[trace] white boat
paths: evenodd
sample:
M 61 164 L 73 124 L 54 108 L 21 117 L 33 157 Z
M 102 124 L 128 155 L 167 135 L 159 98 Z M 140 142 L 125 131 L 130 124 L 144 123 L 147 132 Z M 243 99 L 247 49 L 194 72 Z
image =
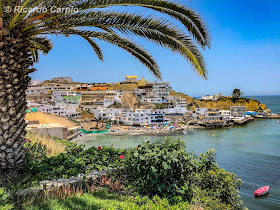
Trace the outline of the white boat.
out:
M 278 123 L 280 123 L 280 120 L 277 120 Z

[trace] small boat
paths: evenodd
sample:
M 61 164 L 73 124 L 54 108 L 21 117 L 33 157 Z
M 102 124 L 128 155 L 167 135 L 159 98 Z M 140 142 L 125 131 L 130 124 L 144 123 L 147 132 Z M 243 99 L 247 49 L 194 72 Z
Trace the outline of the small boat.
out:
M 269 189 L 269 185 L 267 186 L 265 186 L 258 189 L 254 192 L 254 195 L 259 196 L 266 195 L 264 194 L 268 193 Z
M 280 120 L 277 120 L 278 123 L 280 123 Z

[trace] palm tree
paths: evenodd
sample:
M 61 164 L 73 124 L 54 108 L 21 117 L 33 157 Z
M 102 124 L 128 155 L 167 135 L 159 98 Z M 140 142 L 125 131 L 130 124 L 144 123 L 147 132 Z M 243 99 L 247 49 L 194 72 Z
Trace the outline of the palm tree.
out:
M 95 40 L 101 40 L 120 47 L 132 55 L 148 68 L 157 78 L 161 78 L 159 67 L 151 55 L 142 47 L 131 40 L 136 37 L 143 38 L 181 55 L 190 63 L 193 68 L 201 77 L 206 78 L 207 74 L 204 60 L 200 50 L 210 46 L 210 38 L 208 30 L 200 15 L 184 5 L 168 0 L 0 0 L 0 100 L 1 104 L 0 111 L 0 168 L 13 169 L 21 165 L 25 156 L 25 151 L 23 145 L 25 141 L 25 122 L 24 118 L 26 109 L 25 95 L 30 79 L 29 74 L 35 71 L 33 64 L 38 61 L 39 53 L 47 54 L 53 47 L 48 35 L 63 35 L 67 37 L 73 35 L 82 37 L 89 43 L 100 60 L 103 61 L 103 52 Z M 136 13 L 134 9 L 128 10 L 135 7 L 144 8 L 147 13 Z M 174 22 L 180 22 L 185 29 L 180 29 Z M 149 13 L 151 12 L 158 14 L 159 16 Z

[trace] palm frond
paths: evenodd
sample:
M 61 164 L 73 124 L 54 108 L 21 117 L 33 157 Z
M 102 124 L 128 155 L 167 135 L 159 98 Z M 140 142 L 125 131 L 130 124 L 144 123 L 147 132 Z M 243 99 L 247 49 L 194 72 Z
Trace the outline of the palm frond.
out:
M 176 19 L 182 23 L 186 27 L 190 34 L 192 34 L 194 38 L 203 48 L 206 46 L 210 47 L 211 40 L 210 35 L 208 28 L 200 15 L 196 12 L 189 8 L 184 5 L 182 5 L 173 1 L 161 0 L 86 0 L 81 3 L 77 3 L 76 6 L 81 9 L 96 8 L 105 8 L 115 6 L 139 6 L 151 9 L 168 15 Z
M 84 31 L 73 29 L 69 29 L 61 31 L 62 34 L 69 35 L 76 35 L 89 37 L 94 38 L 96 38 L 100 40 L 108 42 L 121 48 L 128 52 L 137 59 L 150 70 L 150 72 L 154 74 L 157 78 L 161 79 L 161 74 L 159 70 L 159 68 L 157 64 L 151 55 L 144 49 L 140 46 L 133 42 L 125 38 L 121 37 L 116 34 L 113 34 L 105 32 Z
M 41 37 L 34 37 L 30 40 L 32 48 L 34 48 L 41 51 L 45 54 L 49 54 L 48 53 L 53 47 L 53 45 L 51 41 L 45 38 Z
M 30 40 L 30 51 L 33 55 L 35 61 L 38 59 L 39 52 L 48 53 L 52 46 L 50 41 L 38 36 L 50 34 L 61 34 L 66 36 L 77 35 L 85 39 L 91 46 L 100 60 L 104 60 L 102 51 L 99 45 L 95 42 L 94 38 L 111 43 L 125 50 L 134 56 L 148 68 L 157 77 L 161 76 L 157 65 L 152 56 L 144 49 L 132 41 L 136 37 L 143 38 L 182 56 L 191 64 L 194 70 L 203 78 L 207 78 L 207 72 L 205 63 L 199 45 L 203 48 L 210 47 L 211 40 L 208 28 L 199 14 L 185 5 L 171 0 L 62 0 L 19 0 L 15 1 L 9 0 L 0 0 L 6 6 L 22 6 L 22 8 L 39 8 L 46 7 L 49 11 L 51 7 L 74 7 L 80 10 L 62 13 L 56 12 L 49 12 L 45 13 L 41 11 L 27 12 L 14 12 L 8 13 L 2 10 L 2 16 L 0 19 L 0 28 L 2 27 L 2 32 L 0 31 L 0 38 L 7 35 L 17 38 L 26 39 Z M 128 9 L 135 8 L 145 8 L 147 13 L 133 13 L 116 11 L 119 7 Z M 177 26 L 174 22 L 178 21 L 183 24 L 189 33 L 187 33 L 179 28 L 180 24 Z M 160 13 L 166 16 L 164 17 L 154 15 Z
M 97 55 L 100 60 L 103 61 L 104 61 L 104 58 L 103 53 L 99 45 L 92 39 L 86 36 L 81 35 L 81 37 L 85 39 L 91 46 Z
M 176 27 L 170 25 L 170 21 L 163 18 L 151 17 L 152 16 L 144 17 L 143 15 L 131 14 L 122 12 L 104 11 L 91 11 L 85 13 L 85 12 L 74 14 L 72 19 L 65 19 L 59 29 L 51 24 L 48 26 L 44 26 L 44 29 L 36 33 L 46 32 L 56 30 L 86 26 L 87 27 L 91 26 L 100 28 L 108 32 L 112 33 L 114 29 L 127 35 L 134 36 L 138 36 L 144 38 L 181 55 L 187 59 L 191 64 L 196 72 L 204 78 L 207 78 L 207 72 L 203 58 L 198 48 L 185 33 Z

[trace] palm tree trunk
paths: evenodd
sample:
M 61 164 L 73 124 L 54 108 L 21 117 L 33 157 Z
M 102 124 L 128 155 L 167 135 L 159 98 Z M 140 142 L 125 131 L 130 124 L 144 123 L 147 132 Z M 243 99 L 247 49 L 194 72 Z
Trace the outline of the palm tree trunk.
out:
M 6 37 L 1 41 L 0 39 L 0 168 L 5 169 L 15 169 L 22 165 L 25 155 L 25 151 L 24 147 L 26 131 L 25 130 L 26 124 L 24 119 L 26 111 L 26 96 L 25 92 L 28 86 L 30 79 L 31 78 L 27 75 L 34 70 L 28 68 L 34 63 L 30 59 L 30 55 L 27 50 L 28 45 L 26 44 L 26 40 L 16 40 Z

